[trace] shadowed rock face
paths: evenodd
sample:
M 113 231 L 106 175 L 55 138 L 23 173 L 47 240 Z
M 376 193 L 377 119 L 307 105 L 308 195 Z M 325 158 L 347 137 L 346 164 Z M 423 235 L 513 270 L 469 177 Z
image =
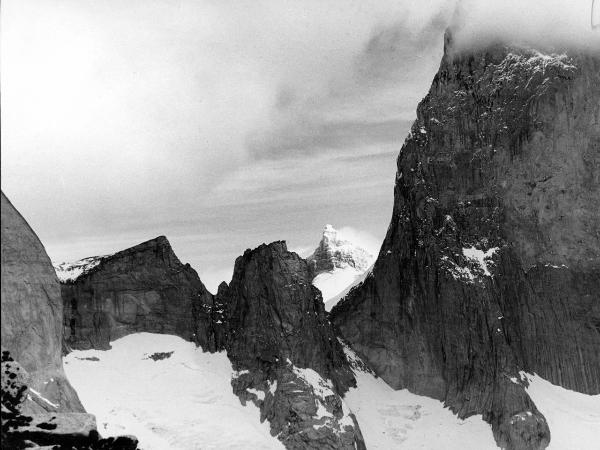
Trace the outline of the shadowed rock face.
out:
M 508 449 L 543 449 L 551 437 L 545 420 L 524 390 L 518 371 L 535 372 L 554 383 L 589 394 L 600 392 L 600 85 L 600 59 L 587 55 L 544 55 L 532 50 L 496 46 L 475 54 L 454 54 L 447 34 L 445 55 L 429 92 L 417 109 L 417 118 L 399 156 L 392 221 L 372 274 L 332 310 L 331 320 L 359 354 L 389 385 L 441 399 L 462 417 L 479 412 L 491 424 L 498 444 Z
M 364 446 L 358 425 L 340 397 L 355 381 L 342 349 L 327 319 L 320 293 L 311 283 L 311 276 L 307 262 L 294 253 L 288 252 L 285 242 L 275 242 L 246 252 L 237 259 L 231 284 L 221 286 L 215 303 L 223 309 L 224 345 L 235 368 L 238 372 L 232 383 L 235 392 L 243 401 L 252 400 L 260 407 L 262 418 L 270 421 L 272 431 L 288 448 L 351 449 Z
M 59 283 L 49 258 L 41 242 L 25 220 L 2 192 L 1 197 L 1 298 L 2 305 L 1 324 L 1 339 L 3 351 L 7 350 L 27 373 L 28 385 L 41 395 L 33 395 L 24 402 L 22 409 L 24 413 L 61 412 L 83 412 L 84 410 L 75 392 L 65 377 L 62 366 L 61 351 L 63 335 L 62 324 L 63 310 Z
M 177 335 L 187 340 L 194 340 L 207 350 L 214 349 L 207 337 L 210 329 L 210 316 L 203 313 L 203 305 L 212 305 L 213 297 L 206 289 L 193 269 L 179 261 L 166 238 L 162 236 L 104 258 L 97 265 L 74 280 L 62 284 L 62 296 L 65 307 L 64 322 L 67 344 L 73 349 L 109 349 L 111 341 L 135 332 L 151 332 Z

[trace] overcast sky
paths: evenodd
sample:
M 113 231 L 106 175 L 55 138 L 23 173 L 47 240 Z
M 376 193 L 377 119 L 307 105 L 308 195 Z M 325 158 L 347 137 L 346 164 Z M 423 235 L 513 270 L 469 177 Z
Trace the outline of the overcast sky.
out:
M 2 189 L 38 233 L 52 260 L 62 261 L 118 251 L 164 233 L 183 262 L 190 262 L 210 289 L 230 277 L 234 259 L 247 248 L 285 238 L 290 248 L 305 253 L 317 245 L 322 228 L 327 222 L 354 234 L 359 242 L 376 252 L 391 217 L 396 157 L 415 114 L 416 105 L 426 93 L 439 64 L 445 27 L 456 18 L 455 2 L 443 0 L 301 1 L 91 0 L 51 1 L 3 0 L 1 12 Z M 591 0 L 520 2 L 510 1 L 460 5 L 466 46 L 481 41 L 481 35 L 523 33 L 527 38 L 580 43 L 588 41 Z

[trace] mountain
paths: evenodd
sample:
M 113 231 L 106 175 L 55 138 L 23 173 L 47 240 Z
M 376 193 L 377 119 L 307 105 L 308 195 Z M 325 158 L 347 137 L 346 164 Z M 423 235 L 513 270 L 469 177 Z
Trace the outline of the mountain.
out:
M 63 335 L 62 322 L 63 309 L 59 283 L 44 247 L 35 233 L 3 193 L 1 193 L 1 241 L 2 245 L 1 284 L 2 312 L 1 317 L 2 351 L 9 351 L 11 355 L 28 374 L 28 382 L 31 392 L 37 392 L 23 406 L 24 412 L 46 412 L 51 411 L 74 412 L 85 412 L 75 392 L 65 377 L 61 357 Z
M 61 281 L 62 296 L 64 304 L 64 322 L 66 343 L 72 349 L 108 349 L 111 341 L 135 332 L 151 332 L 177 335 L 187 340 L 194 340 L 208 349 L 212 347 L 205 338 L 209 324 L 209 317 L 200 313 L 202 305 L 211 306 L 214 298 L 206 289 L 195 271 L 187 264 L 182 264 L 173 251 L 166 237 L 161 236 L 112 255 L 86 258 L 74 263 L 62 263 L 55 267 Z
M 480 413 L 491 425 L 498 445 L 507 449 L 542 449 L 549 445 L 552 430 L 530 395 L 530 373 L 570 390 L 590 394 L 600 393 L 600 302 L 600 239 L 600 57 L 572 51 L 559 54 L 499 44 L 471 52 L 455 52 L 451 35 L 447 32 L 443 59 L 429 92 L 417 108 L 417 118 L 399 154 L 392 220 L 371 275 L 331 310 L 331 321 L 364 361 L 393 388 L 403 388 L 444 401 L 460 418 Z
M 375 258 L 367 251 L 342 237 L 338 231 L 328 224 L 324 228 L 320 243 L 313 253 L 307 259 L 313 275 L 312 283 L 322 292 L 325 308 L 328 311 L 355 285 L 365 279 Z
M 206 355 L 189 353 L 185 344 L 174 341 L 172 337 L 148 338 L 148 350 L 157 342 L 172 342 L 172 350 L 160 352 L 160 359 L 169 359 L 174 351 L 188 355 L 181 363 L 181 370 L 192 367 L 199 372 L 222 366 L 220 384 L 229 384 L 229 393 L 214 390 L 199 379 L 193 395 L 237 396 L 241 405 L 255 405 L 260 410 L 251 421 L 248 410 L 239 410 L 246 430 L 256 427 L 260 421 L 268 420 L 271 434 L 288 448 L 361 449 L 364 444 L 358 423 L 341 396 L 356 384 L 350 365 L 327 317 L 320 292 L 311 283 L 313 275 L 308 262 L 288 250 L 285 242 L 279 241 L 247 251 L 236 260 L 231 284 L 221 283 L 216 297 L 207 292 L 193 269 L 180 263 L 165 237 L 159 237 L 113 255 L 88 258 L 77 263 L 57 265 L 57 272 L 61 273 L 65 328 L 70 330 L 67 341 L 71 348 L 80 350 L 69 354 L 66 360 L 77 384 L 85 395 L 86 405 L 99 413 L 108 429 L 118 433 L 131 430 L 140 436 L 144 446 L 161 446 L 149 422 L 141 421 L 142 412 L 128 413 L 137 401 L 125 401 L 145 386 L 141 373 L 155 367 L 139 358 L 124 366 L 118 362 L 119 351 L 103 354 L 92 350 L 110 350 L 112 346 L 137 341 L 141 348 L 146 345 L 142 337 L 146 332 L 178 336 L 199 345 Z M 105 399 L 113 398 L 115 403 L 99 404 L 95 393 L 104 382 L 77 370 L 85 366 L 86 370 L 97 369 L 125 374 L 137 384 L 124 392 L 117 387 L 105 386 Z M 180 442 L 178 421 L 168 417 L 166 428 L 174 441 Z M 186 376 L 168 370 L 164 374 L 157 372 L 154 379 L 182 379 Z M 107 417 L 115 414 L 123 419 L 121 426 Z M 226 351 L 229 366 L 220 363 Z M 275 445 L 267 439 L 263 443 L 269 447 Z M 110 414 L 104 412 L 110 404 Z
M 62 363 L 63 329 L 62 325 L 63 307 L 59 283 L 49 258 L 40 240 L 26 221 L 2 192 L 1 197 L 1 326 L 2 359 L 1 364 L 2 416 L 1 439 L 3 448 L 27 448 L 37 446 L 73 448 L 95 448 L 133 450 L 137 449 L 137 439 L 129 437 L 122 437 L 101 439 L 97 431 L 95 416 L 85 412 L 77 394 L 67 379 Z
M 355 418 L 341 397 L 355 382 L 350 366 L 326 316 L 320 292 L 311 283 L 311 273 L 308 263 L 295 253 L 288 251 L 285 242 L 279 241 L 246 252 L 236 260 L 230 286 L 222 285 L 217 295 L 216 303 L 222 306 L 226 340 L 224 346 L 237 374 L 232 381 L 234 392 L 245 402 L 253 402 L 261 409 L 261 419 L 269 419 L 272 434 L 277 436 L 288 449 L 312 448 L 329 449 L 347 449 L 364 448 L 363 438 Z

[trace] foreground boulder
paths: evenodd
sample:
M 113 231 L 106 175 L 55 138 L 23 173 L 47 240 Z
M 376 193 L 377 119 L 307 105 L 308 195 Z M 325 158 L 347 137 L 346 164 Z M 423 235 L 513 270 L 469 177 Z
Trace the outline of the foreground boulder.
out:
M 26 413 L 45 412 L 85 412 L 77 395 L 65 377 L 62 364 L 62 352 L 63 330 L 62 326 L 63 308 L 59 283 L 49 258 L 41 242 L 26 221 L 2 192 L 1 197 L 1 335 L 2 351 L 9 351 L 13 357 L 27 373 L 29 387 L 38 394 L 26 398 L 23 408 Z
M 294 253 L 288 251 L 285 242 L 275 242 L 246 252 L 236 260 L 233 277 L 230 285 L 220 287 L 216 302 L 222 309 L 222 343 L 237 372 L 232 382 L 235 393 L 244 401 L 253 401 L 261 410 L 261 419 L 269 420 L 272 432 L 290 449 L 352 449 L 365 447 L 358 425 L 340 396 L 355 382 L 351 369 L 327 319 L 320 293 L 311 283 L 311 274 L 307 262 Z
M 534 372 L 556 384 L 589 394 L 600 392 L 600 174 L 600 58 L 584 54 L 544 54 L 534 50 L 497 45 L 474 53 L 456 52 L 448 33 L 443 61 L 428 94 L 418 107 L 417 118 L 398 158 L 393 217 L 372 274 L 332 310 L 331 319 L 342 335 L 368 364 L 394 388 L 404 388 L 442 400 L 461 417 L 479 413 L 491 423 L 498 445 L 508 449 L 544 449 L 552 438 L 545 420 L 527 394 L 519 371 Z
M 64 303 L 64 322 L 66 342 L 71 349 L 109 349 L 111 341 L 135 332 L 150 332 L 176 335 L 191 341 L 195 340 L 206 349 L 211 347 L 205 337 L 210 318 L 202 315 L 202 305 L 211 305 L 214 300 L 189 264 L 182 264 L 173 251 L 166 237 L 161 236 L 109 256 L 87 258 L 75 263 L 57 265 L 57 271 L 62 279 L 62 296 Z
M 124 436 L 101 439 L 96 428 L 96 420 L 93 415 L 80 412 L 36 412 L 32 414 L 23 413 L 33 395 L 49 404 L 37 391 L 27 385 L 30 379 L 27 373 L 10 355 L 9 351 L 4 351 L 2 355 L 1 368 L 1 440 L 2 448 L 11 449 L 36 448 L 53 448 L 70 449 L 137 450 L 137 440 L 129 436 Z

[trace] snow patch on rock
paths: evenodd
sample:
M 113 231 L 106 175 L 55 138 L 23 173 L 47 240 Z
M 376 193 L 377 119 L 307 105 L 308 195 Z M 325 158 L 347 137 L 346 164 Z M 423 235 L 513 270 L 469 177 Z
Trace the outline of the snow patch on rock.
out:
M 485 260 L 491 260 L 494 254 L 498 251 L 498 247 L 488 249 L 487 251 L 480 250 L 474 247 L 468 248 L 462 248 L 463 255 L 467 258 L 476 262 L 482 270 L 486 276 L 492 276 L 489 270 L 487 265 L 489 261 Z
M 64 283 L 77 281 L 76 280 L 81 276 L 88 273 L 97 266 L 105 259 L 112 255 L 104 255 L 89 257 L 73 262 L 53 263 L 55 271 L 60 282 Z
M 324 427 L 330 428 L 337 433 L 343 432 L 346 426 L 353 427 L 354 423 L 350 415 L 350 408 L 342 401 L 342 405 L 343 417 L 337 420 L 332 413 L 328 409 L 328 400 L 336 397 L 332 382 L 323 378 L 315 371 L 309 368 L 300 368 L 294 365 L 292 368 L 293 372 L 311 388 L 316 398 L 317 414 L 316 419 L 325 419 L 324 423 L 314 426 L 319 428 Z

